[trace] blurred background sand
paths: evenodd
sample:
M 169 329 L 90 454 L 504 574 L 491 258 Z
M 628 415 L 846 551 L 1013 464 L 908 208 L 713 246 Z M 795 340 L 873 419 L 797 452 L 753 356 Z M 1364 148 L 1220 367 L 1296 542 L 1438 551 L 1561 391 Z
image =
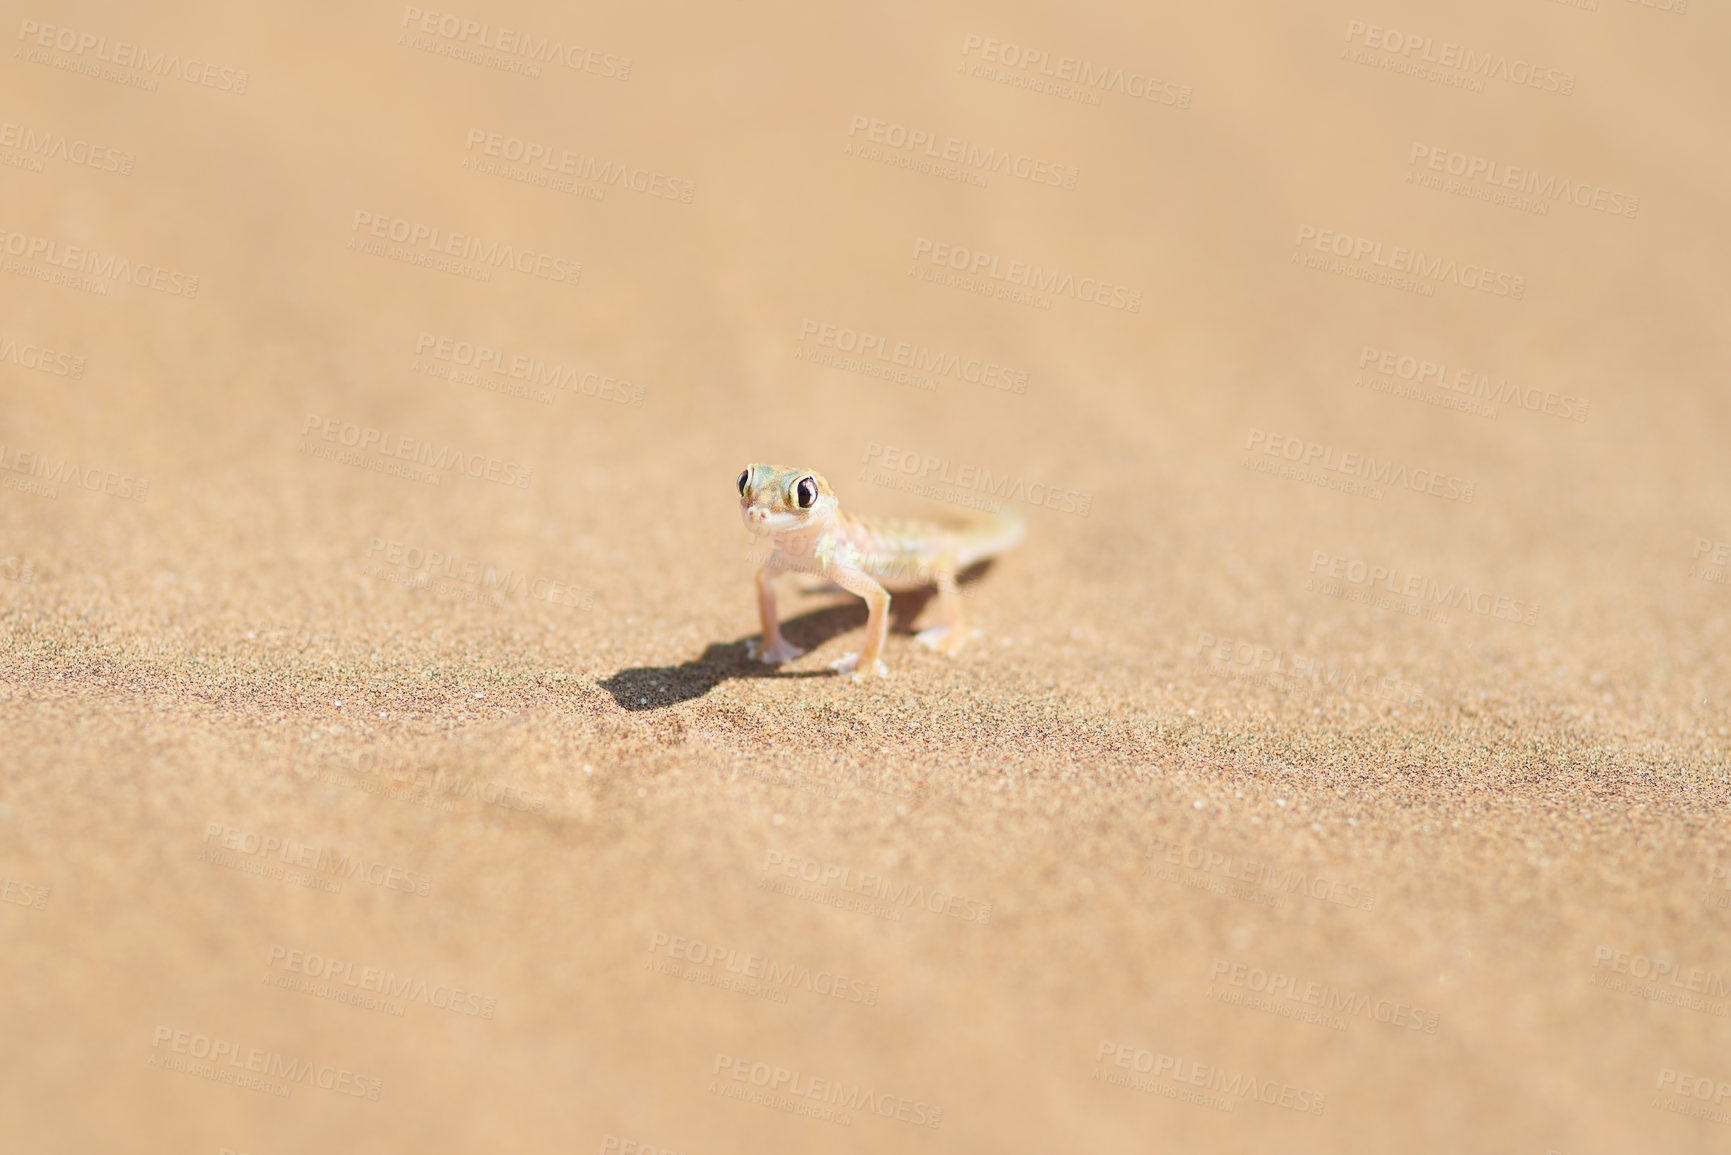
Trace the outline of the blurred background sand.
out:
M 0 83 L 0 899 L 0 1108 L 14 1149 L 47 1152 L 746 1151 L 1609 1152 L 1725 1150 L 1731 1109 L 1731 854 L 1726 846 L 1727 412 L 1727 22 L 1716 5 L 1521 3 L 1045 6 L 470 7 L 28 5 L 12 15 Z M 827 674 L 865 621 L 857 602 L 783 591 L 789 636 L 814 652 L 774 674 L 746 663 L 754 556 L 731 486 L 748 460 L 819 469 L 858 512 L 947 513 L 1001 498 L 1028 517 L 1029 538 L 972 589 L 980 641 L 953 661 L 892 635 L 889 682 L 856 686 Z

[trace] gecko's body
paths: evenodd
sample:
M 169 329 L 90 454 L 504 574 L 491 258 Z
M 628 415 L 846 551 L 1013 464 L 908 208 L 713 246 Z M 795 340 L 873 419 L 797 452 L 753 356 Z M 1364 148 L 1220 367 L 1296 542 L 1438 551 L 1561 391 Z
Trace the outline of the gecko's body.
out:
M 960 648 L 971 636 L 963 623 L 956 574 L 1019 543 L 1025 530 L 1020 518 L 1000 513 L 955 526 L 915 520 L 859 517 L 843 511 L 827 480 L 814 472 L 773 465 L 752 464 L 738 478 L 742 518 L 752 533 L 773 539 L 773 551 L 756 578 L 763 635 L 752 655 L 771 665 L 793 659 L 803 652 L 781 637 L 773 582 L 788 570 L 816 573 L 866 601 L 869 613 L 863 650 L 834 662 L 834 668 L 857 677 L 887 674 L 880 656 L 888 625 L 889 588 L 937 587 L 944 624 L 920 632 L 919 640 L 946 653 Z

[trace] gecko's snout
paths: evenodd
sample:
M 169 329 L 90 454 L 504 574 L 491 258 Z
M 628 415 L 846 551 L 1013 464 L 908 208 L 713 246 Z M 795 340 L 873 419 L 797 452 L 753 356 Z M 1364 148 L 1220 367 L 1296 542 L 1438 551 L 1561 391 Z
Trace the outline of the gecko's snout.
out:
M 767 508 L 755 505 L 741 505 L 741 516 L 746 528 L 755 534 L 760 534 L 768 532 L 771 513 Z

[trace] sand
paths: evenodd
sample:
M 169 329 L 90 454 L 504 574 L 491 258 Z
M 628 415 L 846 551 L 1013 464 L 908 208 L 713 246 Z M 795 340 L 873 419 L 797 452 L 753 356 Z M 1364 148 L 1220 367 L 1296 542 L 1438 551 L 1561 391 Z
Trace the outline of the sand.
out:
M 1730 527 L 1726 520 L 1726 19 L 1710 4 L 1051 7 L 488 8 L 37 5 L 12 18 L 0 81 L 0 751 L 0 1117 L 17 1151 L 240 1152 L 1711 1152 L 1731 1145 L 1731 852 L 1725 836 Z M 750 664 L 755 546 L 738 521 L 734 476 L 751 460 L 820 470 L 858 513 L 951 515 L 1003 502 L 1028 519 L 1028 539 L 968 587 L 979 639 L 952 660 L 913 643 L 915 597 L 898 597 L 884 683 L 831 676 L 865 624 L 858 600 L 783 586 L 788 637 L 812 652 L 778 671 Z

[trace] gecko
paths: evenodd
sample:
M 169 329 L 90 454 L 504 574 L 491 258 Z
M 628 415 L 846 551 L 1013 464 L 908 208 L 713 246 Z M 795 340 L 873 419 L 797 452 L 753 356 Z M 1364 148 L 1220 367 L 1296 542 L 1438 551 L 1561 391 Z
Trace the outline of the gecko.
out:
M 889 675 L 881 654 L 887 631 L 890 596 L 884 582 L 902 589 L 936 585 L 944 623 L 918 632 L 918 641 L 945 654 L 954 654 L 973 636 L 964 623 L 956 575 L 978 562 L 996 556 L 1020 542 L 1026 529 L 1020 516 L 1000 512 L 956 526 L 921 521 L 857 516 L 843 511 L 829 481 L 814 471 L 770 464 L 750 464 L 737 479 L 742 520 L 755 536 L 772 538 L 772 552 L 757 574 L 756 584 L 762 628 L 761 640 L 749 643 L 749 655 L 766 664 L 781 664 L 805 653 L 782 637 L 776 607 L 775 580 L 789 570 L 820 574 L 843 590 L 863 598 L 868 608 L 866 635 L 860 652 L 847 654 L 831 664 L 833 669 L 856 680 Z

